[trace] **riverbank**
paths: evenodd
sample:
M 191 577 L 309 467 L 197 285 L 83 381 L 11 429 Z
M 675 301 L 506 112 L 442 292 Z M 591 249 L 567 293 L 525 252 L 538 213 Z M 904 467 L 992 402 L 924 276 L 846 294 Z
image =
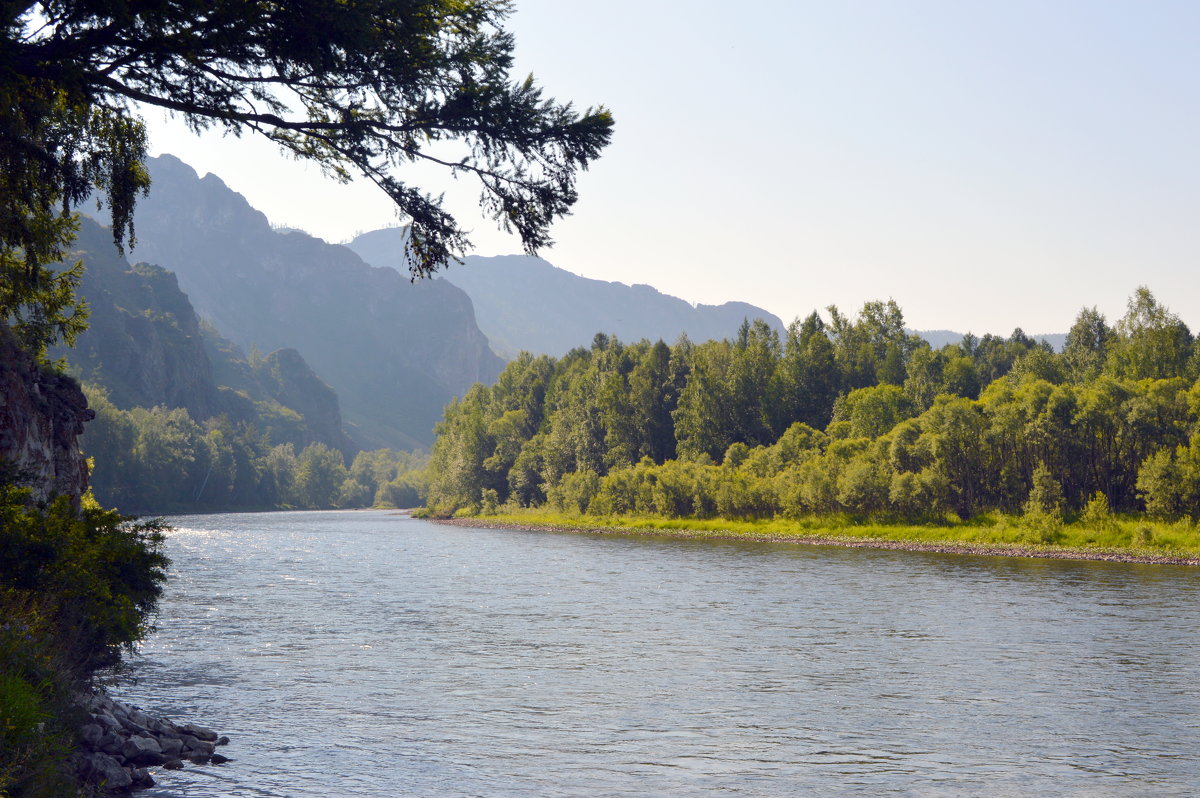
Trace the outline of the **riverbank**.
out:
M 88 717 L 78 730 L 80 749 L 73 758 L 75 770 L 81 782 L 93 785 L 104 794 L 121 795 L 155 785 L 150 768 L 181 769 L 186 761 L 197 765 L 220 764 L 230 760 L 214 750 L 230 740 L 207 728 L 191 723 L 177 724 L 169 719 L 151 716 L 139 708 L 114 699 L 101 690 L 80 696 L 78 704 Z
M 1021 535 L 1023 531 L 1016 527 L 977 524 L 954 527 L 867 525 L 835 528 L 796 524 L 793 528 L 781 521 L 759 522 L 716 520 L 681 520 L 586 517 L 572 518 L 533 513 L 526 514 L 440 519 L 434 522 L 453 526 L 624 535 L 848 547 L 974 555 L 1200 566 L 1200 547 L 1173 545 L 1163 539 L 1175 532 L 1174 527 L 1164 525 L 1140 526 L 1149 543 L 1158 535 L 1160 546 L 1120 546 L 1105 542 L 1092 545 L 1062 545 L 985 538 Z M 1119 532 L 1106 535 L 1098 534 L 1093 537 L 1115 537 Z

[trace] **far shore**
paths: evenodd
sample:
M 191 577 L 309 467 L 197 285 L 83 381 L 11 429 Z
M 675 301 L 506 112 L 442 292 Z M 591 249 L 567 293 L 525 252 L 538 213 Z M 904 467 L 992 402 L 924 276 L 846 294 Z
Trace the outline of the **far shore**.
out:
M 1124 549 L 1071 547 L 1046 545 L 996 544 L 899 540 L 846 536 L 827 536 L 798 533 L 794 535 L 784 534 L 688 529 L 639 528 L 623 526 L 607 526 L 526 521 L 518 522 L 480 517 L 468 518 L 429 519 L 436 523 L 462 527 L 510 529 L 527 531 L 570 532 L 645 537 L 666 537 L 684 539 L 722 540 L 742 542 L 776 543 L 972 555 L 1098 561 L 1168 565 L 1200 566 L 1200 557 L 1176 556 Z

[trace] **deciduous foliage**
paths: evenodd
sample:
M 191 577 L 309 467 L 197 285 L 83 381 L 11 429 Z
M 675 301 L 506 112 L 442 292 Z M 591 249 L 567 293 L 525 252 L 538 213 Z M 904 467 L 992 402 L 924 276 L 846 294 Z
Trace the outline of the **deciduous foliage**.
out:
M 132 512 L 154 513 L 276 508 L 391 507 L 418 507 L 424 499 L 426 454 L 380 450 L 358 453 L 347 469 L 342 453 L 318 443 L 302 447 L 273 441 L 269 430 L 248 424 L 234 425 L 222 417 L 197 424 L 184 409 L 146 408 L 119 409 L 110 402 L 102 389 L 87 385 L 86 392 L 97 417 L 88 425 L 81 444 L 94 464 L 91 486 L 100 502 Z
M 533 359 L 521 357 L 493 388 L 477 387 L 447 410 L 431 460 L 430 506 L 437 511 L 478 510 L 486 504 L 549 505 L 572 512 L 751 518 L 833 513 L 912 519 L 938 519 L 950 511 L 965 519 L 991 510 L 1026 515 L 1032 539 L 1051 541 L 1064 517 L 1085 514 L 1099 529 L 1114 511 L 1200 517 L 1200 387 L 1196 384 L 1194 344 L 1177 319 L 1140 288 L 1124 321 L 1113 331 L 1095 311 L 1083 310 L 1061 355 L 1016 330 L 1009 339 L 987 336 L 934 350 L 903 335 L 903 318 L 893 304 L 869 303 L 855 321 L 835 312 L 828 328 L 816 314 L 791 326 L 783 346 L 764 325 L 744 324 L 730 341 L 623 344 L 605 336 L 559 360 L 539 359 L 536 396 L 521 390 Z M 675 447 L 637 444 L 637 430 L 670 430 Z M 643 364 L 667 361 L 671 375 L 653 380 L 633 381 Z M 1152 377 L 1130 367 L 1132 350 L 1157 359 Z M 508 407 L 530 408 L 517 425 Z

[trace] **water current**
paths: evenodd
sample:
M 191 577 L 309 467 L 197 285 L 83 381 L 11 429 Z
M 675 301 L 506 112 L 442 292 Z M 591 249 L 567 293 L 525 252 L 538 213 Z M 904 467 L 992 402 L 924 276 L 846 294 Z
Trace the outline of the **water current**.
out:
M 156 633 L 144 644 L 117 696 L 176 719 L 196 721 L 230 735 L 229 763 L 156 772 L 159 785 L 144 795 L 213 798 L 331 796 L 1191 796 L 1200 793 L 1200 571 L 1183 567 L 982 557 L 857 549 L 454 528 L 381 511 L 210 515 L 174 518 L 168 546 L 173 568 Z

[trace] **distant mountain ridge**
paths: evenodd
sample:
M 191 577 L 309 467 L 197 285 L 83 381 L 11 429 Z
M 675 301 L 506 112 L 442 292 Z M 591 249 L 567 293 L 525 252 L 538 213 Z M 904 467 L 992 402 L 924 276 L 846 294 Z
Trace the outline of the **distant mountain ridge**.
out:
M 476 324 L 471 301 L 463 291 L 444 281 L 420 281 L 414 284 L 393 269 L 372 268 L 350 250 L 301 233 L 273 231 L 265 216 L 213 174 L 202 178 L 181 160 L 165 154 L 147 162 L 153 182 L 150 195 L 138 204 L 135 217 L 137 243 L 133 256 L 172 269 L 199 314 L 246 351 L 294 348 L 337 393 L 352 438 L 360 448 L 412 448 L 430 445 L 444 405 L 477 381 L 492 382 L 503 365 Z
M 911 334 L 915 334 L 925 340 L 936 350 L 948 344 L 957 344 L 963 339 L 965 334 L 949 330 L 908 330 Z M 1066 333 L 1053 333 L 1051 334 L 1032 334 L 1028 336 L 1036 341 L 1043 341 L 1050 344 L 1056 352 L 1062 352 L 1066 342 Z
M 614 334 L 625 342 L 646 339 L 673 342 L 683 333 L 695 341 L 732 338 L 743 320 L 762 319 L 782 334 L 784 326 L 780 319 L 762 308 L 741 302 L 694 306 L 679 298 L 667 295 L 648 285 L 629 285 L 583 277 L 555 266 L 545 260 L 524 255 L 491 256 L 467 256 L 462 264 L 452 265 L 440 273 L 442 280 L 461 288 L 472 299 L 478 324 L 497 352 L 511 358 L 521 351 L 559 356 L 576 347 L 589 345 L 596 333 Z M 397 268 L 401 264 L 404 228 L 389 228 L 361 234 L 346 245 L 373 266 Z

